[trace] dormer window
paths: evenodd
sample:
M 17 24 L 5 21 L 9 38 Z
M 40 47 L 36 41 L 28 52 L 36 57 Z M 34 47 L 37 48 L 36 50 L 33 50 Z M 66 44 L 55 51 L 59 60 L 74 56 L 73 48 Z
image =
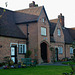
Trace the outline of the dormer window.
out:
M 58 32 L 58 36 L 61 36 L 61 32 L 59 28 L 57 31 Z

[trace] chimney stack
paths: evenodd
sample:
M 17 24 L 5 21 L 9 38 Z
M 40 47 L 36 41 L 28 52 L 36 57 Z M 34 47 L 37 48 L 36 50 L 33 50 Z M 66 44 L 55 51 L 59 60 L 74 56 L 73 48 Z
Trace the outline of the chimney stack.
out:
M 29 7 L 38 7 L 38 4 L 35 4 L 35 1 L 31 1 L 33 2 L 29 4 Z
M 62 26 L 63 28 L 64 26 L 64 15 L 63 17 L 61 12 L 59 16 L 58 14 L 58 18 Z

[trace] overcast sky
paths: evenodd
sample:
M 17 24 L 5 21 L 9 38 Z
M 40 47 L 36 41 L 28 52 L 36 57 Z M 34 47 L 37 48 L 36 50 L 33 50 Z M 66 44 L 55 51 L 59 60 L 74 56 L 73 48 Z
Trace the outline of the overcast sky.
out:
M 37 5 L 38 4 L 40 6 L 44 6 L 49 19 L 51 19 L 49 20 L 57 18 L 60 13 L 62 13 L 63 16 L 64 14 L 65 20 L 65 27 L 72 28 L 70 27 L 75 27 L 75 0 L 0 0 L 0 7 L 6 8 L 12 10 L 18 10 L 22 9 L 29 8 L 29 3 L 32 3 L 30 2 L 35 1 Z M 8 7 L 5 7 L 5 2 L 8 2 Z

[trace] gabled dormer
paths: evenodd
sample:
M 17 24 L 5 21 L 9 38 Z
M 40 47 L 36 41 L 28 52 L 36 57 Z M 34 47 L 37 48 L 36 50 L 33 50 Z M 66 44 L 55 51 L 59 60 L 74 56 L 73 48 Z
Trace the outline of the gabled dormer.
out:
M 53 34 L 55 42 L 60 42 L 64 43 L 64 36 L 61 23 L 60 24 L 60 19 L 58 17 L 58 22 L 57 23 Z

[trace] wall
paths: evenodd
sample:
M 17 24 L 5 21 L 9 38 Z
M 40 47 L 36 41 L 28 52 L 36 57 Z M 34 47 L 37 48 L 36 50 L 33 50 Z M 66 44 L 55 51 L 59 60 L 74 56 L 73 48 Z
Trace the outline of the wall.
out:
M 49 30 L 50 32 L 49 28 L 49 24 L 46 16 L 44 11 L 43 9 L 39 18 L 38 25 L 38 62 L 41 63 L 41 49 L 40 45 L 43 41 L 44 42 L 47 44 L 47 61 L 50 62 L 50 52 L 49 48 L 50 44 L 50 34 Z M 41 27 L 45 27 L 46 29 L 46 33 L 47 35 L 46 36 L 42 36 L 41 33 Z M 42 21 L 42 18 L 45 18 L 45 22 Z
M 11 56 L 11 45 L 17 45 L 18 46 L 18 44 L 25 44 L 26 42 L 26 40 L 25 39 L 13 38 L 0 36 L 0 44 L 2 47 L 0 49 L 0 62 L 2 62 L 4 57 L 9 56 Z M 18 47 L 17 48 L 17 55 L 18 61 L 20 61 L 22 57 L 23 59 L 25 55 L 21 54 L 18 54 Z M 15 44 L 12 44 L 13 43 Z
M 70 54 L 70 50 L 71 44 L 66 44 L 66 57 L 71 58 L 72 55 L 73 57 L 73 54 Z
M 41 50 L 40 45 L 43 41 L 47 43 L 47 60 L 50 60 L 50 52 L 49 48 L 50 42 L 50 38 L 49 25 L 48 21 L 45 14 L 44 10 L 42 10 L 39 18 L 38 22 L 34 23 L 30 23 L 28 24 L 29 26 L 28 25 L 29 39 L 29 48 L 32 52 L 32 53 L 31 57 L 34 58 L 38 59 L 38 63 L 41 63 Z M 27 31 L 26 26 L 25 24 L 21 24 L 17 26 L 22 30 L 25 35 L 26 35 Z M 41 27 L 46 27 L 47 33 L 46 32 L 47 36 L 41 36 Z M 46 19 L 44 23 L 42 21 L 43 16 L 45 19 Z

